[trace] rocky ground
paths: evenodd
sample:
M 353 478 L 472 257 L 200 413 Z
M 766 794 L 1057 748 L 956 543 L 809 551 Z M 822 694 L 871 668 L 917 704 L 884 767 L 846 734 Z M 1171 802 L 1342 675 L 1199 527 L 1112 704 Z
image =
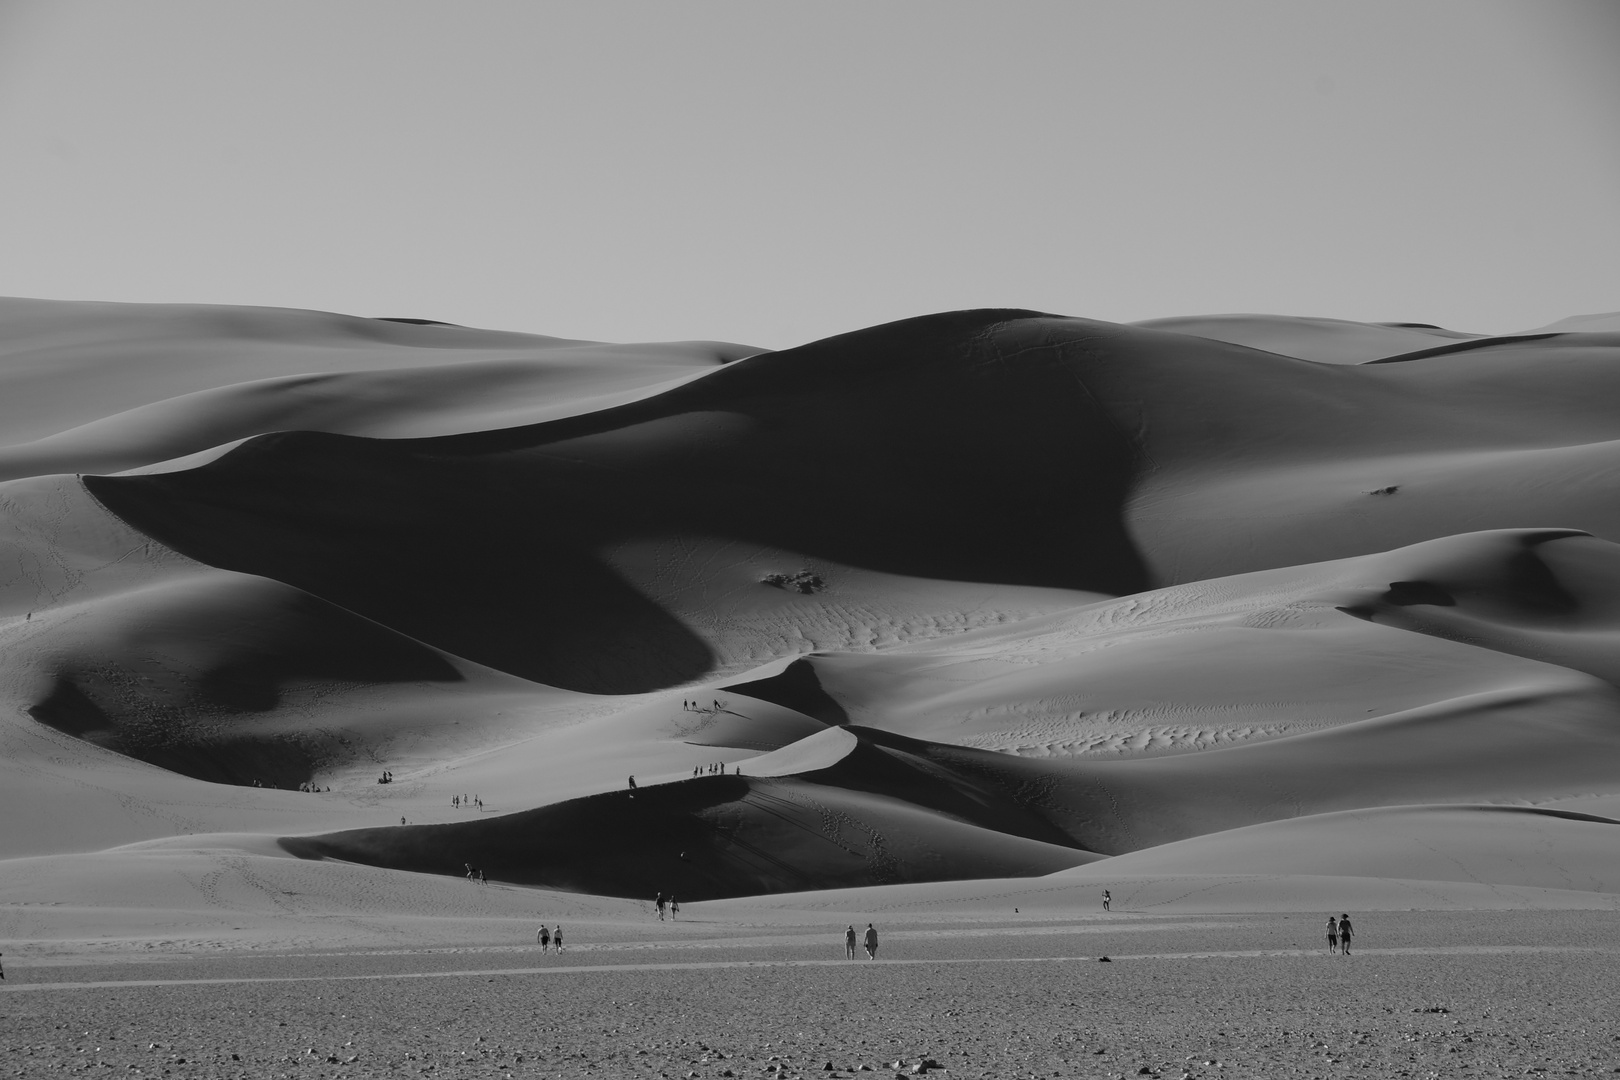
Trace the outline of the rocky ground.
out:
M 912 1075 L 983 1078 L 1086 1077 L 1465 1077 L 1620 1075 L 1620 917 L 1611 912 L 1403 913 L 1361 914 L 1355 956 L 1329 956 L 1317 939 L 1318 914 L 1143 918 L 1126 912 L 1068 922 L 937 920 L 884 926 L 879 961 L 843 960 L 841 928 L 707 923 L 585 924 L 571 929 L 568 952 L 543 956 L 527 942 L 490 942 L 486 947 L 245 955 L 37 953 L 7 945 L 7 981 L 0 985 L 0 1077 L 68 1073 L 178 1077 L 830 1077 Z

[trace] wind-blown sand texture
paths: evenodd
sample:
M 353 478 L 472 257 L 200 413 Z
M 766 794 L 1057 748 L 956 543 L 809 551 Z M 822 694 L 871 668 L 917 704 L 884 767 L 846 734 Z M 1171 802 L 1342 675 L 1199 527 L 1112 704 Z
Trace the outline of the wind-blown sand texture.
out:
M 1122 325 L 1003 309 L 934 314 L 776 352 L 718 342 L 615 345 L 297 310 L 0 301 L 0 943 L 13 978 L 30 963 L 179 951 L 403 949 L 413 958 L 529 937 L 539 915 L 602 926 L 596 946 L 646 932 L 645 900 L 672 891 L 726 943 L 754 921 L 825 934 L 856 918 L 1090 917 L 1105 887 L 1123 908 L 1156 912 L 1616 910 L 1620 869 L 1620 316 L 1587 316 L 1511 336 L 1270 316 L 1211 316 Z M 686 968 L 647 975 L 635 994 L 713 985 L 743 1001 L 752 985 Z M 1374 1021 L 1377 996 L 1305 967 L 1301 993 L 1337 994 Z M 556 1008 L 629 998 L 582 970 Z M 1139 1003 L 1183 958 L 1120 968 Z M 96 990 L 29 991 L 65 1016 Z M 1259 959 L 1245 955 L 1185 977 L 1223 981 Z M 1610 916 L 1564 916 L 1579 948 Z M 1497 962 L 1487 952 L 1445 957 L 1459 971 Z M 860 975 L 886 994 L 917 974 Z M 1019 979 L 1072 978 L 1044 960 Z M 925 975 L 944 988 L 967 976 L 944 965 Z

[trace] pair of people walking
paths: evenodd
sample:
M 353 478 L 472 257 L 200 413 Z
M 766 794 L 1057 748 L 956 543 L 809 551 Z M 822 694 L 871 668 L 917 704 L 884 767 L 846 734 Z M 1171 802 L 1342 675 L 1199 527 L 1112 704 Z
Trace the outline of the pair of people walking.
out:
M 563 936 L 559 924 L 553 933 L 543 923 L 537 932 L 537 942 L 541 945 L 543 953 L 548 951 L 553 942 L 559 954 L 563 949 Z
M 878 935 L 873 925 L 869 923 L 866 929 L 864 937 L 864 947 L 869 959 L 875 959 L 878 947 Z M 852 923 L 846 928 L 845 942 L 847 959 L 854 959 L 856 954 L 857 934 Z
M 1331 914 L 1327 921 L 1326 933 L 1329 951 L 1349 955 L 1351 942 L 1354 935 L 1354 929 L 1348 914 L 1343 914 L 1336 920 Z

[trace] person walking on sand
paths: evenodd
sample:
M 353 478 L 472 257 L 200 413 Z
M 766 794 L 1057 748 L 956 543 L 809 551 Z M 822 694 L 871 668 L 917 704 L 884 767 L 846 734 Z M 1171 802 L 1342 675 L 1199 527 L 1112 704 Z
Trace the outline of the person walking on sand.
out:
M 668 902 L 670 914 L 670 920 L 675 921 L 679 911 L 679 905 L 673 893 L 668 898 Z
M 1327 943 L 1330 953 L 1336 953 L 1338 950 L 1338 937 L 1339 929 L 1337 921 L 1331 914 L 1327 920 L 1326 933 Z
M 865 950 L 869 959 L 875 959 L 878 947 L 878 936 L 873 924 L 869 923 L 866 929 L 864 939 Z
M 856 958 L 857 938 L 857 934 L 855 929 L 851 923 L 847 928 L 845 936 L 846 954 L 847 959 L 852 960 Z
M 1108 889 L 1104 889 L 1102 899 L 1102 907 L 1105 912 L 1111 911 L 1111 894 Z
M 1351 942 L 1353 934 L 1353 929 L 1348 914 L 1342 914 L 1340 918 L 1339 927 L 1340 948 L 1343 955 L 1349 955 Z
M 634 776 L 630 775 L 628 779 L 628 786 L 629 790 L 635 790 L 637 785 Z
M 666 899 L 663 893 L 659 892 L 655 897 L 655 908 L 659 921 L 663 921 L 665 916 Z
M 551 937 L 549 929 L 544 923 L 537 932 L 537 941 L 542 947 L 542 953 L 549 952 L 550 939 Z
M 560 925 L 555 927 L 552 938 L 556 951 L 560 954 L 563 950 L 563 937 Z

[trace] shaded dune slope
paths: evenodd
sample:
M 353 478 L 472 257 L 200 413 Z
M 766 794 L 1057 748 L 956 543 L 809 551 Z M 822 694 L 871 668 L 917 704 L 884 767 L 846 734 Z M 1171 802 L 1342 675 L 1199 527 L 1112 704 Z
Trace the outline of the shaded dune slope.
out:
M 503 727 L 492 714 L 531 702 L 540 707 L 554 692 L 450 656 L 279 582 L 216 570 L 205 571 L 42 614 L 28 641 L 7 659 L 13 667 L 30 666 L 38 675 L 28 715 L 51 728 L 190 777 L 220 783 L 291 788 L 332 774 L 398 764 L 467 744 L 469 734 L 453 730 L 463 724 L 492 736 Z
M 369 829 L 280 840 L 285 849 L 304 858 L 328 858 L 422 872 L 460 875 L 469 862 L 493 880 L 608 895 L 646 898 L 661 890 L 692 900 L 809 888 L 947 880 L 995 873 L 1016 876 L 1046 873 L 1095 858 L 1091 853 L 1001 832 L 920 809 L 903 798 L 822 785 L 806 779 L 715 776 L 574 800 L 496 819 L 462 824 Z

